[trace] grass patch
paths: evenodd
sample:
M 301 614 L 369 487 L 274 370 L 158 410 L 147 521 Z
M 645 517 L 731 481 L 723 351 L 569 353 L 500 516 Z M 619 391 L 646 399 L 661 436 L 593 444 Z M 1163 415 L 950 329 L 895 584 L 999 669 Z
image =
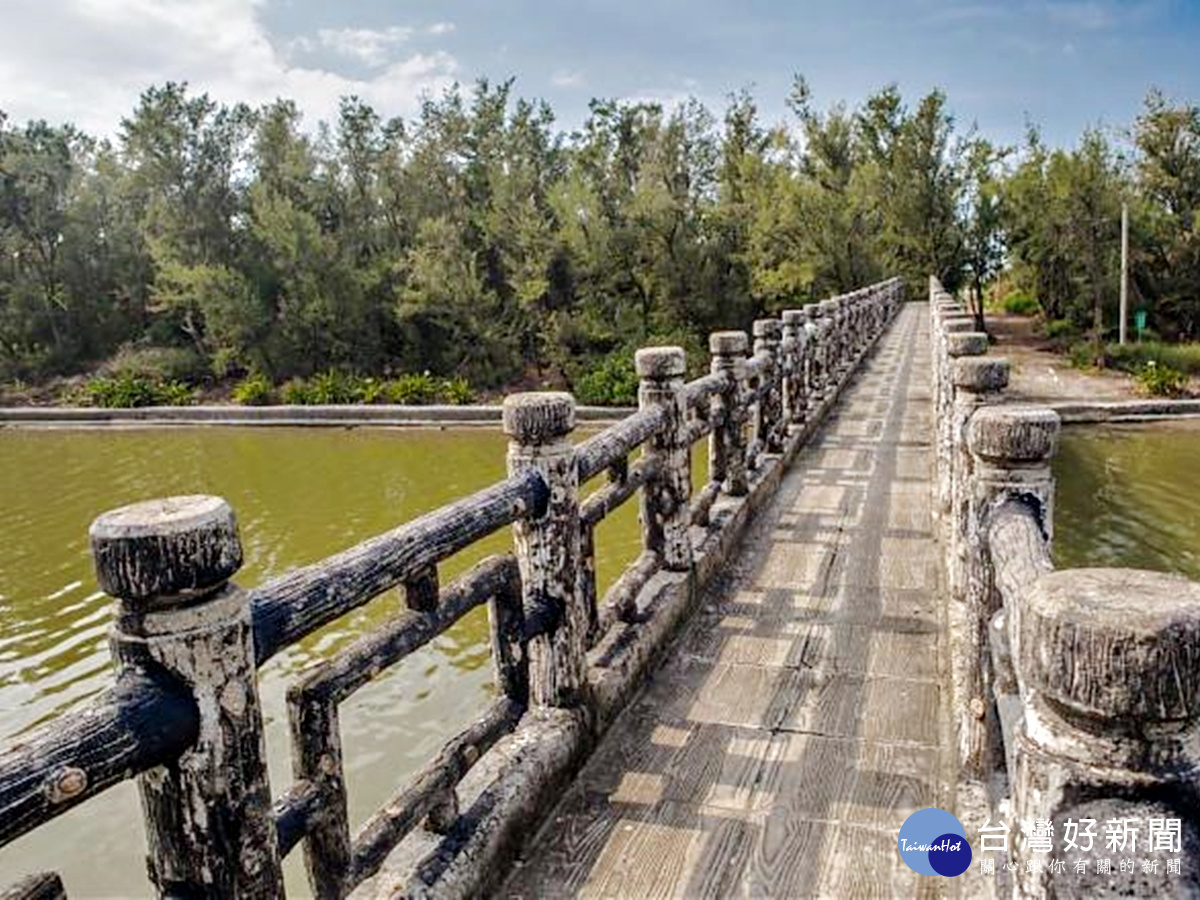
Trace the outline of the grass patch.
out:
M 1189 376 L 1200 375 L 1200 343 L 1171 344 L 1154 341 L 1147 341 L 1142 343 L 1108 344 L 1105 348 L 1105 364 L 1110 367 L 1134 374 L 1139 372 L 1149 363 L 1153 362 L 1157 367 L 1171 369 Z

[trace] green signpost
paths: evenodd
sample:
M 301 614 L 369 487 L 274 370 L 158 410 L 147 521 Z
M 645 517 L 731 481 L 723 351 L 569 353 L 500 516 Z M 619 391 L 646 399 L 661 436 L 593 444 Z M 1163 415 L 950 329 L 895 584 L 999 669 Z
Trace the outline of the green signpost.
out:
M 1146 327 L 1147 313 L 1145 309 L 1139 309 L 1135 311 L 1135 326 L 1138 332 L 1138 341 L 1141 342 L 1142 338 L 1142 333 Z

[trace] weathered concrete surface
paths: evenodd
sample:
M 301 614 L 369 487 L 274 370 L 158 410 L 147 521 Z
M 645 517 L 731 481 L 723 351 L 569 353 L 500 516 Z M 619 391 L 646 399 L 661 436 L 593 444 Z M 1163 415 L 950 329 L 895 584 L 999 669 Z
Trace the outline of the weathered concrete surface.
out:
M 827 424 L 784 477 L 776 499 L 750 530 L 741 561 L 709 596 L 643 694 L 619 717 L 503 890 L 508 897 L 770 896 L 933 897 L 947 886 L 906 869 L 895 850 L 898 830 L 909 813 L 931 805 L 952 809 L 953 759 L 946 705 L 947 663 L 938 556 L 929 515 L 931 444 L 927 307 L 909 304 Z

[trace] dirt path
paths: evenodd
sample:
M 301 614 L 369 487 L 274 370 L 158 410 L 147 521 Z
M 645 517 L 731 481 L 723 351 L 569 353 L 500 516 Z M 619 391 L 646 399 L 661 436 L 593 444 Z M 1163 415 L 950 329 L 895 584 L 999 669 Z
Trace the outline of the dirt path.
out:
M 1106 370 L 1086 372 L 1071 367 L 1067 358 L 1053 352 L 1046 340 L 1035 332 L 1035 318 L 1019 316 L 989 314 L 987 323 L 994 340 L 990 355 L 1007 357 L 1013 364 L 1008 396 L 1022 400 L 1045 402 L 1073 400 L 1123 400 L 1144 399 L 1131 376 L 1124 373 Z

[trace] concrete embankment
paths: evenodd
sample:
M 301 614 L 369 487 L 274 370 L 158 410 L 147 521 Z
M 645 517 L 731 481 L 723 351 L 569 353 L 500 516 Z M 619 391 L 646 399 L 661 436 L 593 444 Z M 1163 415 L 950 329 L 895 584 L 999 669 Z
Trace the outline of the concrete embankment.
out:
M 180 407 L 149 407 L 130 409 L 107 409 L 72 407 L 0 407 L 0 426 L 83 427 L 237 426 L 416 427 L 498 426 L 501 418 L 501 406 L 396 406 L 382 405 L 278 406 L 246 407 L 223 405 Z M 576 417 L 580 422 L 602 424 L 618 421 L 634 411 L 630 408 L 578 407 Z

